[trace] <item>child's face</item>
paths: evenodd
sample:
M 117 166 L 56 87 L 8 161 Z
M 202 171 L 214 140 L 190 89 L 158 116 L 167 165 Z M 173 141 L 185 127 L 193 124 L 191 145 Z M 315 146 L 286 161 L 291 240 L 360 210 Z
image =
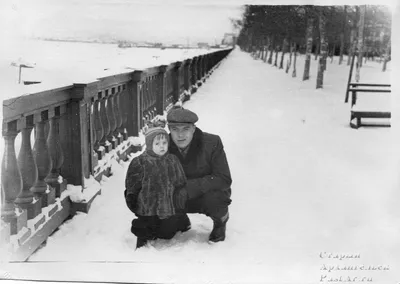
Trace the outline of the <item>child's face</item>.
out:
M 153 146 L 152 148 L 154 153 L 160 156 L 162 156 L 167 152 L 168 148 L 168 141 L 164 135 L 159 135 L 155 137 L 153 141 Z

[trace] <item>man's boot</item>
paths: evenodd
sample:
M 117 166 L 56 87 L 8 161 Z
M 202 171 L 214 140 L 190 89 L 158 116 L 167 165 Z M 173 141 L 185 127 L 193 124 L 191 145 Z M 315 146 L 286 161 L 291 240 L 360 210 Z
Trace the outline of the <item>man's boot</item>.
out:
M 221 218 L 212 218 L 214 224 L 213 225 L 213 229 L 209 237 L 209 241 L 214 242 L 224 241 L 225 240 L 226 232 L 226 224 L 229 218 L 229 213 L 226 214 L 226 215 Z

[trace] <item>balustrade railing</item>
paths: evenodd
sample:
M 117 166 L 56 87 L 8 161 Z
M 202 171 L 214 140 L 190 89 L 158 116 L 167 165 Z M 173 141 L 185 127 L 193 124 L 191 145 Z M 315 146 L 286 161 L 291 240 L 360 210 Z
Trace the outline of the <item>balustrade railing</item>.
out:
M 42 238 L 48 236 L 70 213 L 65 211 L 61 216 L 62 210 L 70 210 L 62 196 L 67 184 L 78 185 L 85 189 L 87 181 L 91 176 L 99 181 L 104 174 L 109 176 L 112 160 L 125 160 L 134 147 L 129 138 L 138 136 L 146 122 L 170 109 L 174 103 L 188 99 L 193 90 L 198 87 L 198 82 L 204 80 L 220 61 L 228 55 L 231 49 L 218 51 L 165 65 L 102 78 L 86 84 L 77 84 L 10 99 L 3 101 L 3 137 L 5 145 L 2 163 L 1 190 L 2 197 L 1 220 L 0 233 L 2 237 L 6 228 L 11 239 L 19 239 L 11 245 L 14 251 L 28 242 L 30 253 L 41 243 L 36 241 L 28 241 L 36 237 Z M 52 215 L 59 221 L 55 227 L 45 227 L 46 222 L 51 222 Z M 16 138 L 19 134 L 21 139 L 19 154 L 16 150 Z M 25 258 L 30 254 L 25 253 Z M 34 142 L 32 146 L 32 134 Z

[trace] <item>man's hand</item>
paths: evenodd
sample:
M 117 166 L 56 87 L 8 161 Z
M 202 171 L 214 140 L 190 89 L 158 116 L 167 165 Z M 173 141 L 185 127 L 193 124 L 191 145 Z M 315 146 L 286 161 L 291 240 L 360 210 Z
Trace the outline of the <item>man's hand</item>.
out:
M 176 210 L 185 210 L 186 208 L 186 204 L 188 199 L 188 195 L 187 191 L 185 187 L 180 187 L 182 188 L 176 188 L 174 192 L 174 206 Z

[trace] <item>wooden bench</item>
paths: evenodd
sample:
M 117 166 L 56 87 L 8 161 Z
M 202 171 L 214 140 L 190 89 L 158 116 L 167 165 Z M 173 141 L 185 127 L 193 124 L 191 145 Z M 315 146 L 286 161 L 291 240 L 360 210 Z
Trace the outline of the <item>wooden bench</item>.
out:
M 384 106 L 378 104 L 383 101 L 381 98 L 377 98 L 372 104 L 363 106 L 357 105 L 358 98 L 359 94 L 371 95 L 375 96 L 380 95 L 391 92 L 390 87 L 392 86 L 389 84 L 376 84 L 354 83 L 350 83 L 347 92 L 351 94 L 351 109 L 350 126 L 356 129 L 362 126 L 369 126 L 390 127 L 390 123 L 391 113 L 389 103 Z M 388 123 L 383 123 L 383 121 L 379 123 L 362 123 L 362 118 L 384 119 L 388 120 Z M 390 100 L 390 96 L 386 97 Z M 357 120 L 354 124 L 353 120 Z

